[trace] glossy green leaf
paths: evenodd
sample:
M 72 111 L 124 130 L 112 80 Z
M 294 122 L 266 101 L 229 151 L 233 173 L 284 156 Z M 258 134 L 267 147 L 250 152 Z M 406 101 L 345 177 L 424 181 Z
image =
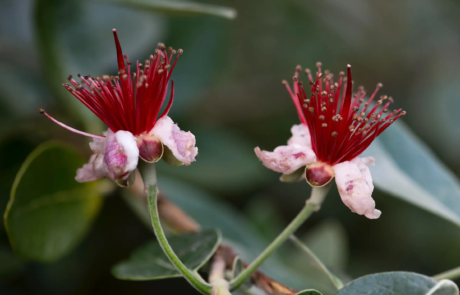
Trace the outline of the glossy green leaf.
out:
M 377 138 L 374 142 L 365 152 L 362 156 L 371 156 L 375 158 L 376 165 L 370 167 L 374 185 L 383 190 L 393 195 L 460 225 L 460 183 L 451 171 L 442 163 L 436 157 L 423 142 L 418 139 L 402 122 L 397 122 Z
M 239 256 L 236 256 L 233 262 L 232 267 L 232 279 L 236 278 L 242 271 L 243 269 L 243 267 L 241 259 L 240 260 Z
M 111 3 L 119 4 L 129 6 L 140 9 L 145 10 L 150 10 L 155 12 L 159 12 L 171 14 L 183 14 L 206 15 L 211 15 L 225 18 L 232 19 L 236 18 L 237 14 L 236 10 L 232 8 L 225 7 L 205 4 L 188 1 L 165 1 L 167 0 L 159 1 L 135 0 L 110 0 Z
M 259 185 L 267 180 L 266 176 L 270 174 L 269 170 L 265 168 L 255 156 L 253 149 L 255 144 L 248 142 L 233 132 L 218 130 L 214 128 L 194 128 L 193 132 L 197 139 L 197 145 L 199 149 L 199 154 L 196 162 L 189 166 L 173 167 L 164 163 L 159 162 L 158 166 L 158 170 L 161 174 L 165 173 L 194 183 L 200 186 L 216 191 L 228 193 L 237 193 L 242 190 L 246 190 Z M 237 187 L 234 183 L 238 183 Z
M 343 225 L 338 221 L 328 219 L 330 220 L 325 220 L 313 228 L 308 230 L 308 232 L 301 239 L 310 249 L 326 266 L 339 270 L 344 270 L 347 265 L 349 255 L 347 234 Z
M 434 288 L 438 281 L 426 276 L 409 272 L 389 272 L 364 276 L 353 281 L 335 294 L 338 295 L 416 295 L 426 295 Z M 446 285 L 429 295 L 458 295 L 458 288 L 457 290 L 451 285 Z
M 301 241 L 293 235 L 290 237 L 292 242 L 307 256 L 310 262 L 317 271 L 327 277 L 331 282 L 337 289 L 337 290 L 343 287 L 343 282 L 331 272 L 317 256 Z
M 297 295 L 322 295 L 319 291 L 312 289 L 309 289 L 301 291 L 297 293 L 295 294 Z
M 112 270 L 113 275 L 119 279 L 130 280 L 151 280 L 180 277 L 181 275 L 165 255 L 161 247 L 158 242 L 155 240 L 147 243 L 133 252 L 129 259 L 121 262 L 114 266 Z M 221 239 L 220 233 L 216 230 L 212 229 L 208 229 L 197 233 L 188 233 L 181 235 L 170 237 L 168 241 L 176 254 L 186 267 L 193 270 L 197 270 L 208 261 L 215 251 L 220 243 Z
M 234 259 L 232 266 L 232 279 L 235 279 L 243 270 L 243 263 L 240 257 L 238 256 L 237 255 Z M 249 280 L 244 281 L 242 285 L 241 284 L 241 288 L 246 289 L 252 288 L 251 287 L 252 285 L 251 280 L 247 279 Z
M 7 232 L 12 246 L 16 253 L 27 259 L 43 262 L 55 261 L 75 248 L 84 237 L 101 206 L 102 202 L 94 183 L 79 183 L 75 181 L 75 171 L 85 163 L 80 154 L 73 149 L 63 144 L 54 141 L 42 144 L 29 155 L 16 176 L 11 193 L 11 197 L 4 215 Z

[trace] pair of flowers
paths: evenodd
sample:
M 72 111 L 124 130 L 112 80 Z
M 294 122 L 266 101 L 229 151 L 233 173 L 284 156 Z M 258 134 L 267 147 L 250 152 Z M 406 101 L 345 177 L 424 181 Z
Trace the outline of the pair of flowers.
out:
M 287 145 L 278 147 L 272 152 L 262 151 L 256 146 L 255 153 L 266 167 L 283 174 L 281 181 L 298 181 L 304 178 L 311 186 L 323 186 L 328 184 L 334 177 L 342 200 L 352 211 L 370 218 L 378 218 L 381 212 L 375 208 L 375 203 L 371 196 L 373 189 L 372 179 L 367 164 L 374 164 L 373 158 L 357 158 L 374 139 L 405 112 L 399 109 L 388 114 L 387 108 L 392 101 L 391 97 L 382 96 L 371 106 L 381 85 L 380 83 L 367 102 L 363 101 L 366 93 L 361 86 L 354 95 L 352 91 L 351 67 L 348 66 L 347 78 L 342 71 L 335 83 L 332 73 L 321 71 L 321 63 L 317 63 L 318 70 L 314 81 L 310 70 L 306 70 L 311 92 L 307 93 L 299 79 L 300 65 L 295 69 L 293 90 L 283 81 L 296 107 L 301 124 L 291 127 L 292 136 Z M 79 131 L 67 126 L 48 115 L 43 109 L 39 111 L 58 124 L 73 132 L 94 138 L 89 147 L 94 153 L 87 164 L 77 170 L 76 180 L 80 182 L 92 181 L 106 176 L 123 187 L 131 184 L 139 157 L 150 164 L 161 159 L 172 165 L 189 164 L 195 160 L 198 150 L 195 146 L 196 141 L 193 133 L 181 131 L 167 115 L 172 105 L 174 94 L 174 83 L 172 79 L 169 102 L 160 116 L 160 110 L 165 101 L 171 75 L 179 56 L 184 51 L 165 47 L 162 43 L 143 65 L 136 61 L 136 70 L 132 74 L 128 57 L 123 55 L 115 28 L 114 33 L 119 71 L 117 76 L 81 77 L 82 84 L 69 77 L 70 84 L 64 84 L 65 88 L 102 120 L 109 127 L 104 137 Z

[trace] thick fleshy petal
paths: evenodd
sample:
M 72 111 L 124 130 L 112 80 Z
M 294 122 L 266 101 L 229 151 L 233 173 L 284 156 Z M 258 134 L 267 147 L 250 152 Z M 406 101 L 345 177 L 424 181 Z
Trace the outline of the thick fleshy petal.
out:
M 362 158 L 356 157 L 356 158 L 351 161 L 351 162 L 356 164 L 361 173 L 372 192 L 374 188 L 374 186 L 372 181 L 372 177 L 369 169 L 366 165 L 374 165 L 376 160 L 372 157 L 368 157 Z
M 288 141 L 288 145 L 292 145 L 297 144 L 297 145 L 306 146 L 311 148 L 311 138 L 308 126 L 307 126 L 303 124 L 299 124 L 297 125 L 293 125 L 291 129 L 292 136 Z
M 93 138 L 93 142 L 89 143 L 91 149 L 94 153 L 90 158 L 89 162 L 81 168 L 77 169 L 75 180 L 79 182 L 87 182 L 96 180 L 101 178 L 107 175 L 107 167 L 104 162 L 104 158 L 103 154 L 105 149 L 106 142 L 106 138 Z
M 373 162 L 372 158 L 356 158 L 353 160 L 340 163 L 333 167 L 335 174 L 337 187 L 342 200 L 346 206 L 350 208 L 351 211 L 361 215 L 365 215 L 368 219 L 375 219 L 380 217 L 381 211 L 375 209 L 375 201 L 373 200 L 371 195 L 374 187 L 372 183 L 372 179 L 368 167 L 364 164 Z
M 105 148 L 107 138 L 93 138 L 93 142 L 90 142 L 89 145 L 91 149 L 94 153 L 103 153 Z
M 124 180 L 128 178 L 130 172 L 136 169 L 138 163 L 139 151 L 135 138 L 130 131 L 119 131 L 115 133 L 109 129 L 106 137 L 107 141 L 104 152 L 104 162 L 107 167 L 107 176 L 113 180 Z
M 288 146 L 279 146 L 272 152 L 265 151 L 261 151 L 259 147 L 255 147 L 255 152 L 257 156 L 263 163 L 266 167 L 274 171 L 279 172 L 285 174 L 290 174 L 294 172 L 298 169 L 311 163 L 315 161 L 316 157 L 313 151 L 309 147 L 297 145 L 290 145 Z
M 186 165 L 188 165 L 195 161 L 195 157 L 197 156 L 199 148 L 195 147 L 196 141 L 195 136 L 190 132 L 181 131 L 179 127 L 174 123 L 170 117 L 164 116 L 155 123 L 155 126 L 150 133 L 160 139 L 163 144 L 169 148 L 176 159 L 182 162 Z
M 82 168 L 77 169 L 75 180 L 78 182 L 87 182 L 96 180 L 101 178 L 105 176 L 107 172 L 106 166 L 103 162 L 102 154 L 93 154 L 90 158 L 88 163 L 84 164 Z

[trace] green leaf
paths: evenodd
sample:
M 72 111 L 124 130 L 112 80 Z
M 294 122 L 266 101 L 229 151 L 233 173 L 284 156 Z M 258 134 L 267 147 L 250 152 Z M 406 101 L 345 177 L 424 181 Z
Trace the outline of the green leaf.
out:
M 312 289 L 309 289 L 301 291 L 297 293 L 295 294 L 297 295 L 322 295 L 319 291 Z
M 4 215 L 5 225 L 12 247 L 16 253 L 27 259 L 43 262 L 55 261 L 71 251 L 83 239 L 102 204 L 102 200 L 98 195 L 95 183 L 79 183 L 75 181 L 75 171 L 84 164 L 84 160 L 78 152 L 66 145 L 52 141 L 43 144 L 36 148 L 26 159 L 16 177 L 12 188 L 10 200 Z
M 239 256 L 236 256 L 233 262 L 232 267 L 232 279 L 236 278 L 242 271 L 243 269 L 243 267 L 241 259 L 240 260 Z
M 381 273 L 364 276 L 353 281 L 335 294 L 337 295 L 416 295 L 426 295 L 438 282 L 430 277 L 410 272 L 389 272 L 387 273 Z M 454 295 L 458 293 L 452 285 L 447 285 L 440 288 L 435 292 L 430 295 Z
M 331 282 L 336 288 L 338 290 L 343 287 L 343 285 L 342 281 L 331 272 L 328 269 L 320 259 L 301 241 L 293 235 L 290 237 L 292 242 L 301 250 L 302 250 L 304 254 L 306 254 L 309 259 L 316 269 L 328 278 Z
M 189 166 L 183 167 L 173 167 L 161 162 L 157 165 L 160 174 L 168 173 L 169 175 L 189 181 L 200 186 L 214 191 L 223 192 L 227 194 L 236 194 L 242 191 L 247 190 L 267 181 L 266 175 L 270 175 L 269 170 L 265 168 L 255 156 L 253 149 L 255 145 L 246 141 L 237 134 L 230 131 L 224 131 L 213 128 L 192 128 L 193 132 L 197 139 L 197 145 L 199 149 L 199 154 L 196 162 Z M 161 183 L 159 183 L 160 189 L 162 188 Z
M 155 240 L 147 243 L 133 252 L 128 260 L 123 261 L 114 266 L 112 270 L 113 275 L 119 279 L 128 280 L 151 280 L 180 277 L 181 275 L 165 255 L 159 243 Z M 221 240 L 221 234 L 216 230 L 212 229 L 208 229 L 197 233 L 189 233 L 170 237 L 168 241 L 174 251 L 187 268 L 193 270 L 197 270 L 207 262 L 216 250 Z
M 234 259 L 232 266 L 232 279 L 235 279 L 243 270 L 243 263 L 239 256 L 236 256 Z M 250 279 L 244 281 L 240 288 L 247 289 L 251 288 L 252 284 Z
M 329 267 L 339 270 L 345 270 L 348 260 L 347 262 L 349 256 L 347 234 L 343 225 L 339 221 L 329 219 L 322 222 L 313 228 L 309 230 L 307 234 L 301 238 L 301 239 L 322 262 Z
M 111 3 L 124 5 L 129 6 L 143 10 L 147 10 L 171 14 L 180 14 L 203 15 L 209 15 L 232 19 L 236 18 L 237 14 L 236 10 L 232 8 L 225 7 L 205 4 L 188 1 L 187 2 L 173 1 L 158 1 L 136 0 L 110 0 Z
M 200 224 L 203 226 L 211 225 L 221 230 L 225 239 L 230 239 L 236 241 L 253 249 L 256 255 L 265 248 L 265 244 L 256 230 L 248 224 L 246 218 L 233 209 L 220 202 L 214 197 L 205 193 L 194 187 L 174 179 L 162 177 L 159 172 L 158 181 L 158 187 L 166 196 Z
M 370 167 L 374 185 L 382 190 L 444 218 L 460 226 L 460 184 L 452 172 L 442 163 L 436 157 L 423 142 L 418 139 L 403 122 L 396 122 L 378 138 L 374 142 L 365 152 L 362 156 L 371 156 L 375 158 L 376 165 Z

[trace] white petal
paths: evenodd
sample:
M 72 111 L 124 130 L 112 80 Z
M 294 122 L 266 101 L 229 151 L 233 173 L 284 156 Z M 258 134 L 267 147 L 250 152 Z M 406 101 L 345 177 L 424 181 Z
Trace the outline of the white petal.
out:
M 172 152 L 175 157 L 186 165 L 188 165 L 195 161 L 195 157 L 197 156 L 199 148 L 195 147 L 196 141 L 195 136 L 190 132 L 181 131 L 177 125 L 173 123 L 172 119 L 168 116 L 164 116 L 155 123 L 155 126 L 150 133 L 160 139 L 162 143 L 168 147 Z
M 259 147 L 255 147 L 255 152 L 257 156 L 263 163 L 266 167 L 274 171 L 283 173 L 284 174 L 290 174 L 298 169 L 311 163 L 315 161 L 316 157 L 313 151 L 308 147 L 297 145 L 291 145 L 287 146 L 279 146 L 272 152 L 265 151 L 261 151 Z
M 372 192 L 374 188 L 373 184 L 372 179 L 372 177 L 369 168 L 366 166 L 370 164 L 373 165 L 375 164 L 375 159 L 372 157 L 358 158 L 353 159 L 351 162 L 356 164 L 361 173 Z
M 76 181 L 81 182 L 86 182 L 93 181 L 99 179 L 103 177 L 107 174 L 107 169 L 103 160 L 103 154 L 93 154 L 90 158 L 89 162 L 81 168 L 77 169 L 77 173 L 75 179 Z
M 373 200 L 371 195 L 374 187 L 372 183 L 372 179 L 368 168 L 364 163 L 368 162 L 368 159 L 361 159 L 357 158 L 352 161 L 348 161 L 337 164 L 333 167 L 335 174 L 337 187 L 342 200 L 346 206 L 350 208 L 351 211 L 361 215 L 365 215 L 367 218 L 374 219 L 379 218 L 382 212 L 376 209 L 375 208 L 375 201 Z
M 303 146 L 306 146 L 311 148 L 311 138 L 308 126 L 307 126 L 303 124 L 299 124 L 297 125 L 293 125 L 291 129 L 292 136 L 288 141 L 288 145 L 292 145 L 295 144 Z
M 108 177 L 113 180 L 126 179 L 129 175 L 129 173 L 136 169 L 138 163 L 139 151 L 135 137 L 129 131 L 119 131 L 115 134 L 109 129 L 106 137 L 107 141 L 104 153 L 104 162 L 107 167 L 108 173 Z
M 93 138 L 93 142 L 90 142 L 89 145 L 91 149 L 94 153 L 103 153 L 105 148 L 106 140 L 108 139 L 104 138 Z

